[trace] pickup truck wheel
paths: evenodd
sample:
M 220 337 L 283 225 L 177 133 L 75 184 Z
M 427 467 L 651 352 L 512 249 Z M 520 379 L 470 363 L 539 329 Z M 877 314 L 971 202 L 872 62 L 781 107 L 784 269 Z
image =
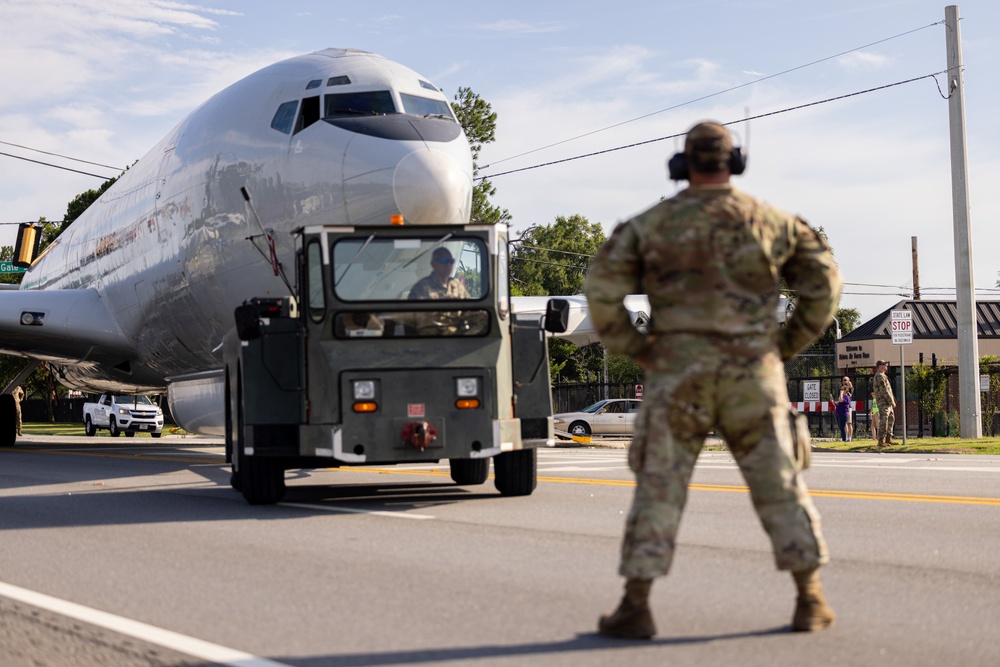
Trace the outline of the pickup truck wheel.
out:
M 162 432 L 152 432 L 151 435 L 154 438 L 160 438 L 162 434 Z
M 90 415 L 85 416 L 85 436 L 92 437 L 96 435 L 97 430 L 92 421 Z
M 489 467 L 489 458 L 477 459 L 454 458 L 449 461 L 451 478 L 459 485 L 479 485 L 484 483 L 488 477 Z
M 494 458 L 495 486 L 502 496 L 524 496 L 529 495 L 535 490 L 537 483 L 537 453 L 535 449 L 524 449 L 499 454 Z
M 131 432 L 125 432 L 125 436 L 129 438 L 133 437 L 135 436 L 135 432 Z
M 114 416 L 109 417 L 109 429 L 111 437 L 116 437 L 120 436 L 122 432 L 118 426 L 117 422 Z
M 4 394 L 0 396 L 0 447 L 11 447 L 15 445 L 17 436 L 16 413 L 16 406 L 13 394 Z

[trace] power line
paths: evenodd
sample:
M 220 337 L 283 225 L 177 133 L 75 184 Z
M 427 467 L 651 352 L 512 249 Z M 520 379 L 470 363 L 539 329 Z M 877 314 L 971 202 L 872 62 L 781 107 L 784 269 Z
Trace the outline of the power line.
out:
M 486 169 L 494 165 L 521 157 L 611 129 L 714 97 L 778 77 L 876 45 L 945 23 L 943 20 L 857 47 L 801 65 L 794 67 L 716 92 L 709 94 L 602 128 L 495 161 L 482 167 Z
M 124 168 L 116 167 L 99 163 L 72 157 L 56 153 L 4 141 L 0 141 L 0 144 L 11 146 L 23 149 L 73 161 L 111 169 L 119 171 L 124 171 Z
M 579 253 L 535 246 L 521 244 L 520 248 L 528 248 L 532 249 L 545 251 L 550 252 L 592 258 L 596 256 L 592 254 Z
M 937 72 L 872 88 L 799 105 L 775 111 L 721 123 L 727 126 L 789 112 L 878 91 L 928 78 L 933 78 L 940 74 L 946 73 L 947 69 Z M 482 180 L 577 160 L 627 149 L 684 136 L 687 133 L 683 132 L 638 142 L 535 165 L 477 177 L 475 180 Z
M 105 180 L 107 180 L 112 177 L 104 175 L 100 175 L 75 169 L 42 161 L 32 159 L 3 152 L 0 152 L 1 155 L 30 162 L 85 175 L 91 176 Z

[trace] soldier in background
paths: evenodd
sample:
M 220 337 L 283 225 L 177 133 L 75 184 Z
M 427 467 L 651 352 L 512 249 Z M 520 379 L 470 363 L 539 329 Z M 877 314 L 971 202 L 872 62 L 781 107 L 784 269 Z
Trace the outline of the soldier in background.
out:
M 16 431 L 17 435 L 23 435 L 22 430 L 22 416 L 21 403 L 24 398 L 25 393 L 21 386 L 17 386 L 13 392 L 15 407 Z
M 896 405 L 891 385 L 886 375 L 888 364 L 885 360 L 876 360 L 876 372 L 873 378 L 874 399 L 877 406 L 877 412 L 879 418 L 877 450 L 881 451 L 882 447 L 898 444 L 892 440 L 892 432 L 894 424 L 894 409 Z
M 638 483 L 627 520 L 619 572 L 626 578 L 625 595 L 614 613 L 600 617 L 599 632 L 612 637 L 650 638 L 656 631 L 648 603 L 652 580 L 669 572 L 691 472 L 708 433 L 714 430 L 725 439 L 749 487 L 755 508 L 771 540 L 778 568 L 792 571 L 799 592 L 792 622 L 793 630 L 814 631 L 830 626 L 835 618 L 824 597 L 817 568 L 829 560 L 818 517 L 804 484 L 794 450 L 796 443 L 808 449 L 808 439 L 793 427 L 783 365 L 822 334 L 832 320 L 842 284 L 839 271 L 824 240 L 803 221 L 738 191 L 729 184 L 730 175 L 742 173 L 746 161 L 725 128 L 716 123 L 699 123 L 687 133 L 683 154 L 676 154 L 668 164 L 672 180 L 690 180 L 690 187 L 619 226 L 591 264 L 585 285 L 593 322 L 610 354 L 629 353 L 646 372 L 646 393 L 628 459 Z M 646 292 L 652 309 L 648 335 L 636 331 L 623 304 L 625 295 Z M 779 329 L 775 317 L 781 278 L 799 295 L 796 307 L 785 327 Z

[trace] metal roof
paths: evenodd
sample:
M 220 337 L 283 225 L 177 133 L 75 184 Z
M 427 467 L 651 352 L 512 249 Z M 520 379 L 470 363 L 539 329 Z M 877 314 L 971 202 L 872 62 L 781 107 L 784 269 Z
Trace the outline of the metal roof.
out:
M 912 314 L 914 338 L 933 339 L 956 339 L 958 334 L 956 301 L 903 300 L 858 327 L 841 338 L 838 342 L 866 340 L 877 338 L 891 338 L 889 325 L 891 310 L 909 310 Z M 1000 338 L 1000 301 L 976 301 L 977 333 L 978 338 Z

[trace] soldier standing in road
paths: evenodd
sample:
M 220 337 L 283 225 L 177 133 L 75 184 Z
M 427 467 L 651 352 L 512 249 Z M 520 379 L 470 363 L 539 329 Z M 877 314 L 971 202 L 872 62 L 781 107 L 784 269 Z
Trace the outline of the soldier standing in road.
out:
M 892 431 L 894 424 L 894 409 L 896 405 L 891 385 L 886 375 L 888 364 L 885 360 L 877 360 L 876 365 L 876 372 L 873 378 L 874 398 L 877 407 L 879 418 L 877 450 L 881 451 L 882 447 L 896 444 L 892 439 Z
M 652 580 L 669 572 L 691 472 L 707 435 L 713 429 L 725 439 L 749 487 L 754 507 L 771 539 L 778 569 L 792 570 L 798 593 L 792 629 L 811 632 L 829 627 L 836 617 L 825 601 L 817 568 L 829 560 L 817 513 L 803 481 L 793 448 L 810 444 L 794 430 L 782 361 L 793 357 L 823 333 L 832 320 L 842 284 L 839 271 L 824 240 L 803 221 L 740 192 L 729 184 L 730 174 L 741 174 L 746 164 L 741 150 L 734 149 L 728 130 L 716 123 L 699 123 L 687 133 L 683 154 L 675 155 L 668 164 L 672 180 L 690 180 L 690 187 L 617 227 L 590 267 L 585 286 L 593 322 L 609 352 L 632 355 L 646 372 L 646 392 L 628 462 L 638 481 L 627 521 L 619 571 L 626 579 L 625 594 L 617 610 L 599 620 L 599 632 L 612 637 L 650 638 L 656 631 L 648 603 Z M 652 315 L 646 336 L 634 328 L 622 301 L 627 294 L 648 293 Z M 782 329 L 775 320 L 781 278 L 798 294 L 796 309 Z

